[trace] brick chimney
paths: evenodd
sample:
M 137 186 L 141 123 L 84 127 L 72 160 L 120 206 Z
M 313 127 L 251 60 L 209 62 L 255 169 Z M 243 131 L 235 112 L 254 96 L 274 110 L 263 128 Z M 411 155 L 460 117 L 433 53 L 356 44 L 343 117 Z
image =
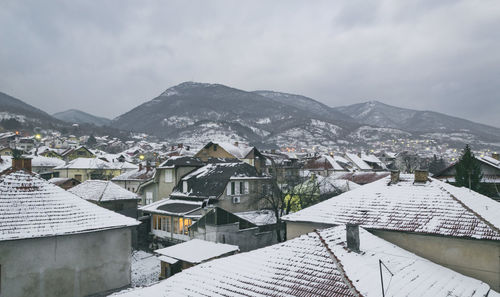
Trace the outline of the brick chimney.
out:
M 347 248 L 351 251 L 358 253 L 360 252 L 360 246 L 359 229 L 359 225 L 357 224 L 346 224 L 346 234 Z
M 395 170 L 391 171 L 391 184 L 396 184 L 399 180 L 400 175 L 400 171 L 398 170 Z
M 424 183 L 428 181 L 428 171 L 426 170 L 422 170 L 418 169 L 420 170 L 415 170 L 415 174 L 414 181 L 416 183 Z
M 178 148 L 183 148 L 183 143 L 179 143 L 178 146 Z
M 30 172 L 32 171 L 31 158 L 19 157 L 21 158 L 12 158 L 12 168 L 15 170 L 20 170 L 22 169 L 27 171 Z
M 493 153 L 492 153 L 491 157 L 495 159 L 500 161 L 500 154 L 496 152 L 495 152 Z

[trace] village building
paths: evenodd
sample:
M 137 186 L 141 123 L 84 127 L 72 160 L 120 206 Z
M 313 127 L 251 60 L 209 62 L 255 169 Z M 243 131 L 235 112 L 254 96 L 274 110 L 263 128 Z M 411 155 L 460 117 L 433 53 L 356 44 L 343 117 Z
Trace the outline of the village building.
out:
M 142 204 L 145 205 L 164 199 L 168 198 L 181 179 L 186 175 L 194 170 L 204 166 L 204 164 L 200 159 L 187 156 L 172 156 L 156 168 L 153 178 L 141 184 L 138 191 L 142 198 Z
M 22 170 L 12 170 L 3 173 L 0 178 L 0 258 L 1 296 L 55 296 L 86 296 L 124 287 L 130 284 L 131 276 L 130 258 L 131 254 L 131 229 L 138 224 L 136 220 L 120 215 L 88 202 L 32 174 Z
M 68 162 L 67 164 L 55 167 L 54 172 L 56 173 L 54 177 L 58 177 L 73 178 L 81 182 L 85 181 L 89 179 L 94 179 L 109 180 L 121 174 L 121 169 L 115 167 L 112 163 L 101 160 L 97 158 L 77 158 Z
M 73 160 L 77 158 L 95 158 L 96 156 L 88 149 L 84 146 L 81 146 L 77 147 L 71 147 L 62 152 L 61 155 L 64 160 L 69 161 Z
M 315 229 L 347 224 L 358 224 L 374 234 L 407 250 L 458 272 L 486 282 L 495 290 L 500 290 L 500 266 L 498 260 L 500 256 L 500 221 L 498 215 L 500 211 L 500 204 L 484 196 L 464 188 L 459 188 L 428 177 L 426 171 L 416 171 L 415 175 L 399 175 L 399 172 L 393 172 L 391 176 L 358 188 L 283 217 L 287 227 L 287 238 L 293 238 L 309 232 Z
M 161 267 L 160 278 L 163 279 L 167 278 L 186 269 L 205 262 L 218 258 L 233 255 L 239 251 L 238 246 L 211 242 L 197 239 L 194 239 L 189 241 L 165 248 L 155 250 L 155 253 L 159 255 L 159 259 L 161 262 Z
M 189 235 L 191 239 L 195 238 L 216 243 L 225 243 L 238 246 L 240 250 L 244 252 L 271 245 L 277 243 L 276 224 L 276 218 L 274 212 L 269 209 L 256 210 L 243 212 L 231 213 L 219 207 L 210 207 L 203 210 L 203 215 L 197 218 L 189 227 Z M 193 211 L 190 216 L 195 216 L 196 211 Z
M 483 175 L 481 182 L 482 192 L 488 196 L 497 200 L 500 201 L 500 154 L 494 153 L 490 156 L 475 156 L 476 160 L 478 161 L 480 165 L 481 171 Z M 453 184 L 455 183 L 455 179 L 456 171 L 455 167 L 457 163 L 455 162 L 440 172 L 435 174 L 433 177 L 440 180 Z
M 353 166 L 353 171 L 372 171 L 373 169 L 368 163 L 364 161 L 361 154 L 347 153 L 345 153 L 345 158 L 350 161 Z
M 116 294 L 117 297 L 204 296 L 355 296 L 383 296 L 390 297 L 411 296 L 456 297 L 474 297 L 499 296 L 486 283 L 463 275 L 418 256 L 384 240 L 357 226 L 340 226 L 324 230 L 312 232 L 282 243 L 245 253 L 241 253 L 200 264 L 178 273 L 150 287 L 140 288 Z
M 123 215 L 134 218 L 137 218 L 137 205 L 140 198 L 138 195 L 119 186 L 110 181 L 96 180 L 88 180 L 68 190 L 70 192 L 88 201 L 110 210 L 114 211 Z
M 138 169 L 131 170 L 126 172 L 116 177 L 112 178 L 112 182 L 116 184 L 129 191 L 136 193 L 138 190 L 140 185 L 152 179 L 156 171 L 156 168 L 149 166 L 143 166 L 141 162 Z
M 263 176 L 258 173 L 255 167 L 243 162 L 237 163 L 214 163 L 206 165 L 184 176 L 173 190 L 168 199 L 158 201 L 140 208 L 143 213 L 151 215 L 151 232 L 154 236 L 153 241 L 166 244 L 189 240 L 189 226 L 204 215 L 204 208 L 216 206 L 230 213 L 263 209 L 267 204 L 263 198 L 265 195 L 269 195 L 272 188 L 272 179 L 268 176 Z
M 66 190 L 67 190 L 75 186 L 80 184 L 81 182 L 73 178 L 63 178 L 55 177 L 57 178 L 52 178 L 48 180 L 49 182 L 62 188 Z
M 193 156 L 199 158 L 203 161 L 206 162 L 211 158 L 236 159 L 240 160 L 255 167 L 259 173 L 264 171 L 266 159 L 260 152 L 257 148 L 235 142 L 234 144 L 221 142 L 209 142 L 199 151 Z
M 335 172 L 347 172 L 348 170 L 347 168 L 342 166 L 335 160 L 333 156 L 327 155 L 322 155 L 311 158 L 305 164 L 303 168 L 304 172 L 306 170 L 311 173 L 316 175 L 323 176 L 328 176 Z
M 53 177 L 54 177 L 54 168 L 60 166 L 64 166 L 66 163 L 62 160 L 58 158 L 48 157 L 42 156 L 38 155 L 40 156 L 30 156 L 31 159 L 32 157 L 32 171 L 39 174 L 42 178 L 47 179 L 47 180 Z
M 12 156 L 13 154 L 13 149 L 9 147 L 0 147 L 0 156 Z
M 262 153 L 266 158 L 266 168 L 265 173 L 273 177 L 277 184 L 280 189 L 286 189 L 296 184 L 301 181 L 301 169 L 303 165 L 301 161 L 295 156 L 290 156 L 286 154 L 277 152 L 273 150 L 269 153 Z

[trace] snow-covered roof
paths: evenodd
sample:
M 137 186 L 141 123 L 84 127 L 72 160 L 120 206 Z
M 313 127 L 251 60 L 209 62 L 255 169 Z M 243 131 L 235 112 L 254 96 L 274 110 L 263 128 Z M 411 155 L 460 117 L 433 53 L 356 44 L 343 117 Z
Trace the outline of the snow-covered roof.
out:
M 209 164 L 195 170 L 182 178 L 182 181 L 176 186 L 171 194 L 172 197 L 177 196 L 199 198 L 205 198 L 210 197 L 215 198 L 220 196 L 223 192 L 231 178 L 246 179 L 252 177 L 256 179 L 267 179 L 268 177 L 260 176 L 256 170 L 255 167 L 243 162 L 237 162 L 233 163 L 215 163 Z M 184 192 L 183 182 L 187 182 L 188 186 L 188 191 Z
M 197 239 L 192 239 L 192 240 L 161 249 L 155 250 L 155 253 L 165 256 L 194 264 L 203 262 L 220 256 L 239 251 L 239 246 L 233 245 L 218 243 Z
M 156 213 L 168 215 L 184 215 L 192 212 L 201 208 L 202 202 L 190 201 L 171 199 L 163 199 L 138 208 L 144 212 Z
M 308 161 L 304 167 L 310 170 L 319 169 L 324 170 L 345 171 L 345 169 L 340 165 L 335 160 L 332 156 L 326 155 L 322 155 L 320 156 L 315 158 Z
M 1 172 L 11 167 L 12 165 L 12 157 L 10 156 L 0 156 L 0 172 Z
M 58 158 L 48 157 L 46 157 L 38 155 L 39 156 L 30 156 L 28 157 L 32 159 L 31 163 L 33 167 L 53 167 L 62 166 L 66 164 L 65 161 L 62 160 Z
M 87 201 L 45 180 L 23 171 L 17 171 L 0 176 L 0 240 L 11 240 L 90 232 L 99 230 L 119 228 L 138 225 L 138 221 L 105 209 Z
M 262 209 L 264 210 L 260 210 L 243 212 L 233 213 L 237 216 L 258 226 L 262 226 L 266 225 L 275 224 L 276 222 L 276 217 L 273 211 L 266 209 Z
M 478 156 L 477 159 L 500 170 L 500 160 L 498 160 L 489 156 L 482 156 L 484 157 Z
M 108 169 L 116 169 L 113 165 L 112 163 L 104 161 L 98 158 L 77 158 L 67 163 L 68 164 L 55 167 L 54 169 Z
M 355 166 L 362 170 L 371 170 L 372 168 L 357 155 L 352 153 L 345 153 L 346 157 L 353 162 Z
M 150 168 L 148 171 L 148 167 L 143 167 L 142 170 L 136 169 L 128 171 L 116 177 L 112 178 L 113 181 L 142 181 L 147 180 L 153 177 L 156 171 L 156 168 Z
M 202 161 L 200 159 L 188 156 L 170 156 L 167 160 L 160 164 L 158 168 L 172 168 L 182 166 L 187 166 L 200 167 L 204 165 Z
M 463 297 L 485 296 L 490 290 L 488 285 L 478 280 L 465 276 L 413 254 L 371 234 L 360 227 L 360 254 L 346 249 L 345 228 L 341 226 L 317 232 L 313 232 L 282 243 L 249 252 L 226 257 L 197 265 L 149 287 L 118 293 L 117 296 L 153 297 L 166 296 L 381 296 L 381 287 L 379 261 L 389 268 L 393 275 L 383 271 L 385 296 L 389 297 L 404 296 Z
M 84 199 L 99 202 L 106 202 L 120 200 L 137 200 L 141 198 L 138 195 L 123 188 L 117 185 L 110 181 L 96 180 L 87 180 L 82 183 L 68 190 L 70 192 Z
M 217 142 L 216 144 L 223 148 L 226 151 L 232 155 L 239 159 L 242 159 L 246 157 L 254 148 L 255 147 L 252 147 L 241 144 L 237 146 L 233 144 L 224 142 Z
M 421 233 L 494 240 L 500 240 L 500 220 L 491 220 L 484 214 L 492 212 L 500 213 L 500 203 L 496 202 L 485 196 L 473 192 L 465 191 L 435 179 L 431 179 L 424 184 L 414 184 L 413 175 L 401 175 L 399 183 L 389 185 L 390 177 L 385 178 L 350 191 L 289 215 L 282 217 L 284 221 L 311 222 L 335 225 L 350 223 L 356 223 L 366 228 Z
M 124 170 L 131 170 L 138 169 L 138 166 L 129 162 L 124 161 L 126 162 L 113 161 L 112 163 L 111 161 L 112 166 L 117 169 Z
M 374 155 L 372 154 L 362 154 L 361 157 L 362 160 L 366 162 L 374 163 L 378 164 L 382 164 L 383 162 Z

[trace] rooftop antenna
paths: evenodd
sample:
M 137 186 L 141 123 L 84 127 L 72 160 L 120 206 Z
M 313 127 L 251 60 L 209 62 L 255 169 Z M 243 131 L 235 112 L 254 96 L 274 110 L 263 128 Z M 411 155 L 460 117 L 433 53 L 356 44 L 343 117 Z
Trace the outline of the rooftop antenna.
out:
M 382 270 L 382 266 L 384 266 L 387 271 L 391 274 L 391 280 L 394 275 L 382 261 L 382 260 L 379 259 L 379 268 L 381 281 L 382 291 L 382 297 L 385 297 L 385 293 L 384 286 Z M 388 285 L 389 287 L 390 282 L 390 280 Z

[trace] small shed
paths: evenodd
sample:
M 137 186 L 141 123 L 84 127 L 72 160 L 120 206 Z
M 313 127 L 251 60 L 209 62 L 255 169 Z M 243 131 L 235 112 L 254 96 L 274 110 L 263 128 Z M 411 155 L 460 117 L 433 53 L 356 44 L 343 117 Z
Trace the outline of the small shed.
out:
M 198 239 L 194 239 L 189 241 L 172 246 L 156 250 L 155 251 L 159 256 L 161 263 L 161 269 L 160 278 L 167 278 L 183 270 L 204 262 L 214 259 L 236 254 L 239 250 L 239 247 L 235 245 L 224 244 L 211 242 Z

